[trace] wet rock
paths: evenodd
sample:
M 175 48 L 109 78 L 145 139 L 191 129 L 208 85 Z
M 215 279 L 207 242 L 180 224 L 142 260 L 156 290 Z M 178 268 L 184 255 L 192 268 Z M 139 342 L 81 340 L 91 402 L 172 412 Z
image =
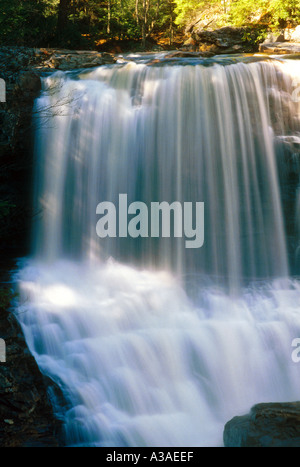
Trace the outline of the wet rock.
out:
M 270 54 L 275 54 L 279 55 L 284 54 L 300 54 L 300 43 L 282 42 L 276 42 L 274 43 L 269 43 L 271 44 L 265 43 L 260 45 L 259 47 L 259 51 L 263 53 Z
M 53 51 L 53 54 L 48 55 L 48 59 L 43 63 L 43 67 L 64 71 L 71 70 L 96 67 L 108 64 L 115 63 L 116 59 L 112 54 L 106 53 L 93 52 L 73 51 Z
M 106 52 L 88 51 L 78 51 L 59 49 L 37 49 L 22 47 L 10 47 L 4 46 L 0 48 L 0 77 L 8 73 L 11 77 L 15 72 L 36 70 L 34 72 L 49 71 L 56 69 L 64 71 L 85 68 L 90 68 L 113 63 L 117 60 L 114 55 Z
M 0 363 L 0 447 L 23 447 L 27 446 L 38 447 L 59 447 L 58 436 L 60 429 L 60 424 L 54 417 L 47 392 L 49 385 L 41 374 L 33 356 L 29 352 L 19 325 L 10 309 L 0 306 L 0 337 L 5 340 L 6 348 L 6 361 Z M 3 288 L 0 292 L 3 297 Z
M 21 95 L 35 98 L 41 89 L 41 80 L 39 74 L 32 71 L 24 71 L 26 72 L 21 72 L 17 75 L 15 84 L 14 89 L 14 94 Z
M 211 52 L 201 52 L 181 51 L 175 51 L 177 52 L 172 52 L 166 55 L 165 57 L 166 59 L 181 58 L 200 58 L 205 57 L 203 58 L 209 57 L 213 57 L 215 54 Z
M 235 417 L 225 425 L 223 437 L 225 447 L 300 447 L 300 402 L 293 402 L 289 403 L 264 403 L 255 405 L 247 415 Z

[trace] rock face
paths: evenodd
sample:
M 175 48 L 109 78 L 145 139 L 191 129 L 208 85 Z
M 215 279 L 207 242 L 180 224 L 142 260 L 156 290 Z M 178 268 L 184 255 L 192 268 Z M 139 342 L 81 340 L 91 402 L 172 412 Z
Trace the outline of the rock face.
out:
M 4 46 L 0 48 L 0 75 L 9 71 L 12 73 L 33 68 L 37 71 L 66 70 L 71 70 L 85 68 L 96 67 L 101 65 L 114 63 L 117 59 L 111 53 L 92 51 L 80 51 L 57 49 L 53 49 L 45 48 L 37 49 L 22 47 L 12 47 Z
M 6 91 L 5 102 L 0 102 L 0 207 L 4 200 L 11 207 L 7 216 L 0 208 L 0 245 L 1 257 L 13 256 L 22 254 L 21 245 L 25 245 L 28 237 L 30 219 L 32 214 L 30 210 L 30 200 L 32 159 L 31 140 L 32 135 L 31 118 L 33 103 L 41 89 L 40 73 L 35 71 L 35 55 L 31 49 L 18 49 L 0 48 L 0 78 L 4 79 L 6 84 Z
M 60 50 L 58 51 L 49 49 L 45 49 L 44 54 L 48 55 L 47 59 L 43 61 L 43 67 L 65 71 L 70 70 L 96 67 L 107 64 L 111 64 L 115 62 L 116 58 L 111 54 L 103 52 L 103 53 L 96 52 L 90 51 L 87 52 L 83 51 L 76 51 Z M 43 48 L 40 53 L 43 54 Z
M 259 47 L 259 51 L 263 53 L 278 54 L 300 54 L 300 25 L 295 28 L 287 28 L 282 30 L 275 33 L 270 32 L 263 43 Z
M 292 403 L 263 403 L 254 406 L 248 415 L 236 417 L 229 421 L 225 426 L 223 438 L 225 447 L 300 447 L 300 402 L 294 402 Z
M 287 28 L 274 30 L 270 30 L 267 34 L 264 41 L 265 44 L 270 44 L 286 42 L 290 42 L 299 43 L 300 41 L 300 26 L 295 27 L 297 28 Z
M 9 284 L 9 277 L 7 273 L 13 267 L 12 258 L 21 256 L 26 252 L 29 229 L 32 213 L 30 207 L 30 201 L 32 162 L 31 137 L 32 133 L 31 118 L 33 103 L 41 88 L 40 73 L 34 69 L 39 65 L 36 53 L 32 49 L 0 47 L 0 78 L 4 79 L 6 84 L 5 102 L 0 102 L 0 276 L 0 335 L 3 351 L 3 342 L 5 342 L 5 362 L 0 351 L 0 447 L 22 447 L 59 446 L 58 438 L 59 425 L 53 413 L 49 400 L 48 390 L 52 384 L 44 379 L 33 357 L 28 350 L 21 328 L 11 310 L 11 304 L 13 297 Z
M 206 30 L 200 27 L 193 26 L 189 32 L 191 37 L 186 41 L 184 48 L 188 50 L 203 52 L 209 52 L 215 54 L 224 54 L 253 53 L 259 51 L 263 53 L 278 54 L 296 54 L 300 53 L 300 26 L 293 29 L 285 29 L 281 31 L 267 33 L 267 30 L 262 28 L 260 29 L 241 27 L 242 28 L 225 27 L 214 30 Z M 260 45 L 256 42 L 262 31 L 266 36 L 266 40 Z
M 254 47 L 252 39 L 250 37 L 250 32 L 245 28 L 223 27 L 223 28 L 212 31 L 194 28 L 191 32 L 191 40 L 190 44 L 194 46 L 194 50 L 201 51 L 208 51 L 217 54 L 248 53 L 253 52 L 255 47 Z
M 286 28 L 284 31 L 284 40 L 288 42 L 293 42 L 300 43 L 300 26 L 298 26 L 294 28 Z
M 0 333 L 6 344 L 6 362 L 0 362 L 0 447 L 59 447 L 58 436 L 60 426 L 53 414 L 47 393 L 47 384 L 40 372 L 34 359 L 30 354 L 25 343 L 22 332 L 13 314 L 2 309 L 0 313 Z

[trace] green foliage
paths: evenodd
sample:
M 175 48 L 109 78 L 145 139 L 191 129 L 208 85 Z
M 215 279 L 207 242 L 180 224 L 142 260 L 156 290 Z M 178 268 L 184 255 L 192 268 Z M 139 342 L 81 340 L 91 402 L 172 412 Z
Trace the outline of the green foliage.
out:
M 176 0 L 176 23 L 186 26 L 196 20 L 200 20 L 206 17 L 214 20 L 216 25 L 215 16 L 217 16 L 217 24 L 220 26 L 229 25 L 236 26 L 259 25 L 267 25 L 271 27 L 284 26 L 288 23 L 296 24 L 300 22 L 300 0 L 207 0 Z
M 1 0 L 0 21 L 0 43 L 11 45 L 18 45 L 37 46 L 49 40 L 55 26 L 53 15 L 53 10 L 56 0 Z
M 265 40 L 267 36 L 267 29 L 264 27 L 256 27 L 254 28 L 250 28 L 245 30 L 244 37 L 245 42 L 250 43 L 253 47 L 257 46 Z
M 262 0 L 240 0 L 240 1 L 232 3 L 230 7 L 229 14 L 229 21 L 233 24 L 237 26 L 241 26 L 253 23 L 260 19 L 267 10 L 267 5 L 268 1 Z
M 270 0 L 270 10 L 273 17 L 273 21 L 274 25 L 280 25 L 282 21 L 289 21 L 296 22 L 300 21 L 300 0 Z
M 174 27 L 174 21 L 176 16 L 174 12 L 175 4 L 172 0 L 0 0 L 0 44 L 11 45 L 23 45 L 37 47 L 48 47 L 57 46 L 73 48 L 93 48 L 102 41 L 108 39 L 136 39 L 147 38 L 154 32 L 169 32 L 170 27 Z
M 241 0 L 237 1 L 233 1 L 230 6 L 229 20 L 233 25 L 240 26 L 251 24 L 268 24 L 270 27 L 279 26 L 285 27 L 288 22 L 295 23 L 295 24 L 300 21 L 300 0 Z
M 13 45 L 22 45 L 38 47 L 94 48 L 107 40 L 141 40 L 145 43 L 152 35 L 163 35 L 171 37 L 176 27 L 182 28 L 191 25 L 196 22 L 201 26 L 219 27 L 227 25 L 237 26 L 258 25 L 266 25 L 276 28 L 300 23 L 300 0 L 0 0 L 0 44 Z M 259 34 L 255 37 L 249 36 L 249 42 L 259 40 Z
M 205 8 L 207 2 L 203 1 L 193 0 L 176 0 L 176 7 L 175 11 L 176 15 L 175 23 L 179 25 L 184 24 L 188 22 L 190 22 L 195 18 L 195 14 L 198 13 Z
M 175 23 L 178 25 L 185 25 L 190 24 L 201 19 L 205 22 L 206 18 L 208 24 L 212 20 L 221 27 L 226 20 L 224 5 L 220 0 L 175 0 L 176 6 L 175 12 L 176 16 Z

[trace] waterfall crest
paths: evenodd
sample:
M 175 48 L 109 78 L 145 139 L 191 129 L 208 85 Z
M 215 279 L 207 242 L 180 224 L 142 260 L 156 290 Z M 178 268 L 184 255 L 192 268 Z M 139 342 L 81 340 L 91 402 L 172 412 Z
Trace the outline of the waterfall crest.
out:
M 250 64 L 241 63 L 230 66 L 217 65 L 206 68 L 202 66 L 155 67 L 132 63 L 119 67 L 104 67 L 75 79 L 60 72 L 45 80 L 46 91 L 37 104 L 43 120 L 43 109 L 52 109 L 58 113 L 43 125 L 38 136 L 38 185 L 35 197 L 37 203 L 36 212 L 41 213 L 34 240 L 35 245 L 42 257 L 54 260 L 63 256 L 83 258 L 92 257 L 110 257 L 176 271 L 179 275 L 201 273 L 224 279 L 234 288 L 244 278 L 288 277 L 286 245 L 274 142 L 274 131 L 286 130 L 275 127 L 278 120 L 285 126 L 286 119 L 293 120 L 296 113 L 296 103 L 284 101 L 283 91 L 292 95 L 292 77 L 282 77 L 282 65 L 258 62 Z M 110 238 L 99 241 L 95 235 L 97 221 L 96 208 L 101 201 L 109 201 L 118 206 L 118 196 L 123 193 L 128 195 L 128 204 L 136 201 L 143 202 L 150 208 L 151 202 L 205 202 L 205 248 L 188 250 L 182 238 Z

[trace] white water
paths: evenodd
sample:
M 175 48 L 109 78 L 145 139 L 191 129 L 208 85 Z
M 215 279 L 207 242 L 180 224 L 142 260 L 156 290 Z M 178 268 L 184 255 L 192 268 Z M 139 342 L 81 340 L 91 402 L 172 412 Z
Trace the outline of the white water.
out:
M 40 113 L 36 139 L 36 164 L 35 201 L 38 214 L 34 227 L 33 254 L 17 275 L 23 301 L 17 311 L 29 346 L 42 370 L 60 385 L 69 404 L 65 411 L 53 401 L 55 409 L 63 416 L 67 445 L 92 446 L 221 446 L 224 424 L 233 416 L 247 412 L 255 402 L 299 400 L 300 365 L 292 362 L 292 340 L 300 335 L 300 283 L 290 277 L 278 168 L 275 143 L 299 136 L 299 105 L 292 100 L 293 79 L 299 75 L 299 61 L 287 62 L 262 62 L 224 66 L 170 66 L 154 67 L 131 63 L 124 66 L 105 67 L 76 76 L 59 73 L 44 81 L 45 92 L 35 104 Z M 102 201 L 116 201 L 119 193 L 127 193 L 130 201 L 204 201 L 206 206 L 205 245 L 199 250 L 185 250 L 183 242 L 173 239 L 99 239 L 96 235 L 96 205 Z

